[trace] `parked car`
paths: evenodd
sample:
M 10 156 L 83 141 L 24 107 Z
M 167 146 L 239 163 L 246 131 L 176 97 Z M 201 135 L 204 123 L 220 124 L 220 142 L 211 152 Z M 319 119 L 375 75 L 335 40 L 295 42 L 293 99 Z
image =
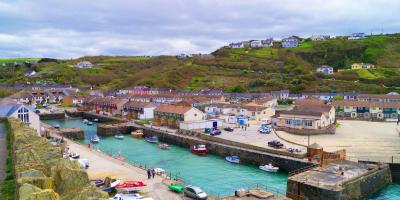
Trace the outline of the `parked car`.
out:
M 277 140 L 273 140 L 268 142 L 268 146 L 280 149 L 281 147 L 282 149 L 284 145 L 279 141 Z
M 40 114 L 40 110 L 35 110 L 36 115 L 37 114 Z
M 210 135 L 215 136 L 216 135 L 220 135 L 221 134 L 221 130 L 217 129 L 211 131 Z
M 234 129 L 230 127 L 227 127 L 223 129 L 226 131 L 231 132 L 235 131 L 234 130 Z
M 259 133 L 269 134 L 272 130 L 273 129 L 269 126 L 267 125 L 263 125 L 258 129 Z
M 193 186 L 190 185 L 185 187 L 184 194 L 185 196 L 193 198 L 197 200 L 205 200 L 209 197 L 208 196 L 201 188 L 194 186 Z

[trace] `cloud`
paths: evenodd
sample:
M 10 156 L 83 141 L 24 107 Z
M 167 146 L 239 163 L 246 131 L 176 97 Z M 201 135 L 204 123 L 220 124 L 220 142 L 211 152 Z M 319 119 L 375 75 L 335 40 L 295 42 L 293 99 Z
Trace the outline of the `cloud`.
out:
M 309 36 L 315 34 L 345 35 L 354 32 L 398 32 L 400 27 L 399 16 L 400 1 L 360 1 L 332 0 L 328 2 L 324 0 L 251 0 L 199 0 L 195 1 L 177 0 L 149 0 L 145 1 L 117 0 L 111 2 L 107 0 L 74 0 L 64 1 L 42 0 L 5 0 L 0 3 L 0 56 L 5 57 L 49 57 L 68 58 L 89 55 L 149 55 L 203 52 L 210 52 L 229 42 L 252 39 L 261 39 L 271 36 L 279 38 L 291 35 Z

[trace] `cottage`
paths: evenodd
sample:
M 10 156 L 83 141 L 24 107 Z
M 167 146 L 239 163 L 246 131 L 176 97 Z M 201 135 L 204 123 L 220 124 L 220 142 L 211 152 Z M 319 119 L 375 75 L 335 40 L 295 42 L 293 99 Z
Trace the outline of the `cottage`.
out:
M 129 101 L 124 104 L 122 110 L 122 116 L 128 119 L 153 119 L 154 117 L 154 111 L 156 107 L 153 103 L 147 102 L 141 102 Z
M 236 43 L 230 43 L 229 46 L 231 48 L 244 48 L 244 44 L 242 42 L 238 42 Z
M 26 105 L 20 104 L 13 102 L 7 101 L 3 101 L 1 102 L 0 103 L 0 117 L 14 117 L 19 119 L 30 127 L 34 128 L 37 132 L 39 135 L 41 130 L 41 129 L 39 116 L 32 107 Z
M 30 71 L 29 71 L 25 73 L 26 78 L 27 77 L 31 77 L 34 76 L 37 72 L 34 70 Z
M 84 69 L 93 68 L 93 64 L 91 62 L 87 61 L 82 61 L 78 63 L 74 66 L 77 68 L 81 68 Z
M 331 37 L 328 35 L 314 35 L 309 38 L 313 41 L 323 41 L 328 39 Z
M 250 47 L 253 48 L 258 48 L 263 47 L 263 45 L 261 40 L 251 40 L 250 43 Z
M 261 40 L 261 42 L 263 47 L 269 47 L 273 46 L 273 38 L 269 38 L 265 40 Z
M 366 37 L 366 34 L 364 33 L 352 33 L 348 38 L 348 40 L 353 40 L 362 39 Z
M 351 69 L 371 69 L 375 68 L 375 65 L 367 63 L 355 63 L 351 65 Z
M 154 125 L 159 126 L 167 126 L 171 128 L 178 128 L 181 121 L 185 122 L 190 121 L 197 121 L 202 120 L 206 117 L 205 116 L 203 112 L 197 109 L 190 106 L 178 105 L 159 105 L 154 111 Z
M 96 112 L 97 114 L 112 115 L 120 115 L 122 111 L 123 107 L 123 105 L 128 101 L 126 100 L 109 97 L 87 97 L 89 98 L 85 99 L 82 105 L 81 110 L 90 111 Z
M 318 67 L 316 71 L 317 73 L 321 73 L 327 75 L 332 75 L 333 73 L 333 67 L 327 65 L 323 65 L 319 67 Z
M 282 39 L 281 44 L 283 49 L 284 48 L 291 48 L 298 47 L 299 45 L 299 38 L 296 36 L 292 36 L 287 38 Z

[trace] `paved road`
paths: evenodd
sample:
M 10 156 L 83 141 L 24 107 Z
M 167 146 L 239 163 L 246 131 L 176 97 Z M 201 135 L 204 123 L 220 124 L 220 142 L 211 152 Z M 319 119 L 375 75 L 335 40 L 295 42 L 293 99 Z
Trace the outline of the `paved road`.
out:
M 0 184 L 4 179 L 6 174 L 5 170 L 7 151 L 6 146 L 5 129 L 4 123 L 0 123 Z M 0 200 L 1 198 L 1 191 L 0 193 Z

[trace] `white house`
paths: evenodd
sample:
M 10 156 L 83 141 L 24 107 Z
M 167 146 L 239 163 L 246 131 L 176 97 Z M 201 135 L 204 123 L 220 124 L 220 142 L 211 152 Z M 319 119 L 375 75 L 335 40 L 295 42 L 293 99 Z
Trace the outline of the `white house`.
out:
M 19 119 L 30 127 L 34 128 L 38 133 L 39 135 L 40 133 L 40 120 L 39 116 L 32 107 L 31 107 L 13 102 L 3 101 L 4 102 L 0 102 L 0 117 L 14 117 Z
M 316 69 L 317 74 L 318 73 L 320 73 L 324 74 L 329 75 L 333 74 L 333 67 L 327 65 L 323 65 L 319 67 Z
M 250 47 L 253 48 L 258 48 L 263 47 L 262 41 L 260 40 L 254 40 L 250 41 Z
M 153 119 L 154 117 L 154 110 L 156 107 L 157 106 L 152 103 L 148 102 L 141 102 L 129 101 L 123 105 L 122 114 L 124 117 L 138 119 Z
M 244 44 L 241 42 L 237 42 L 239 43 L 230 43 L 229 46 L 231 48 L 244 48 Z
M 36 71 L 34 70 L 30 71 L 29 71 L 25 73 L 26 78 L 27 77 L 31 77 L 35 75 L 36 73 Z
M 273 46 L 273 38 L 269 38 L 265 40 L 260 41 L 262 42 L 262 46 L 265 47 L 269 47 Z
M 87 68 L 85 69 L 89 68 L 93 68 L 93 64 L 91 62 L 87 61 L 82 61 L 78 63 L 75 65 L 75 67 L 80 68 Z
M 364 33 L 352 33 L 348 38 L 348 40 L 352 40 L 361 39 L 366 37 L 366 34 Z
M 328 35 L 314 35 L 309 38 L 313 41 L 323 41 L 328 39 L 331 37 Z
M 283 48 L 291 48 L 298 47 L 299 45 L 299 38 L 295 36 L 293 36 L 286 38 L 282 39 L 281 43 Z

